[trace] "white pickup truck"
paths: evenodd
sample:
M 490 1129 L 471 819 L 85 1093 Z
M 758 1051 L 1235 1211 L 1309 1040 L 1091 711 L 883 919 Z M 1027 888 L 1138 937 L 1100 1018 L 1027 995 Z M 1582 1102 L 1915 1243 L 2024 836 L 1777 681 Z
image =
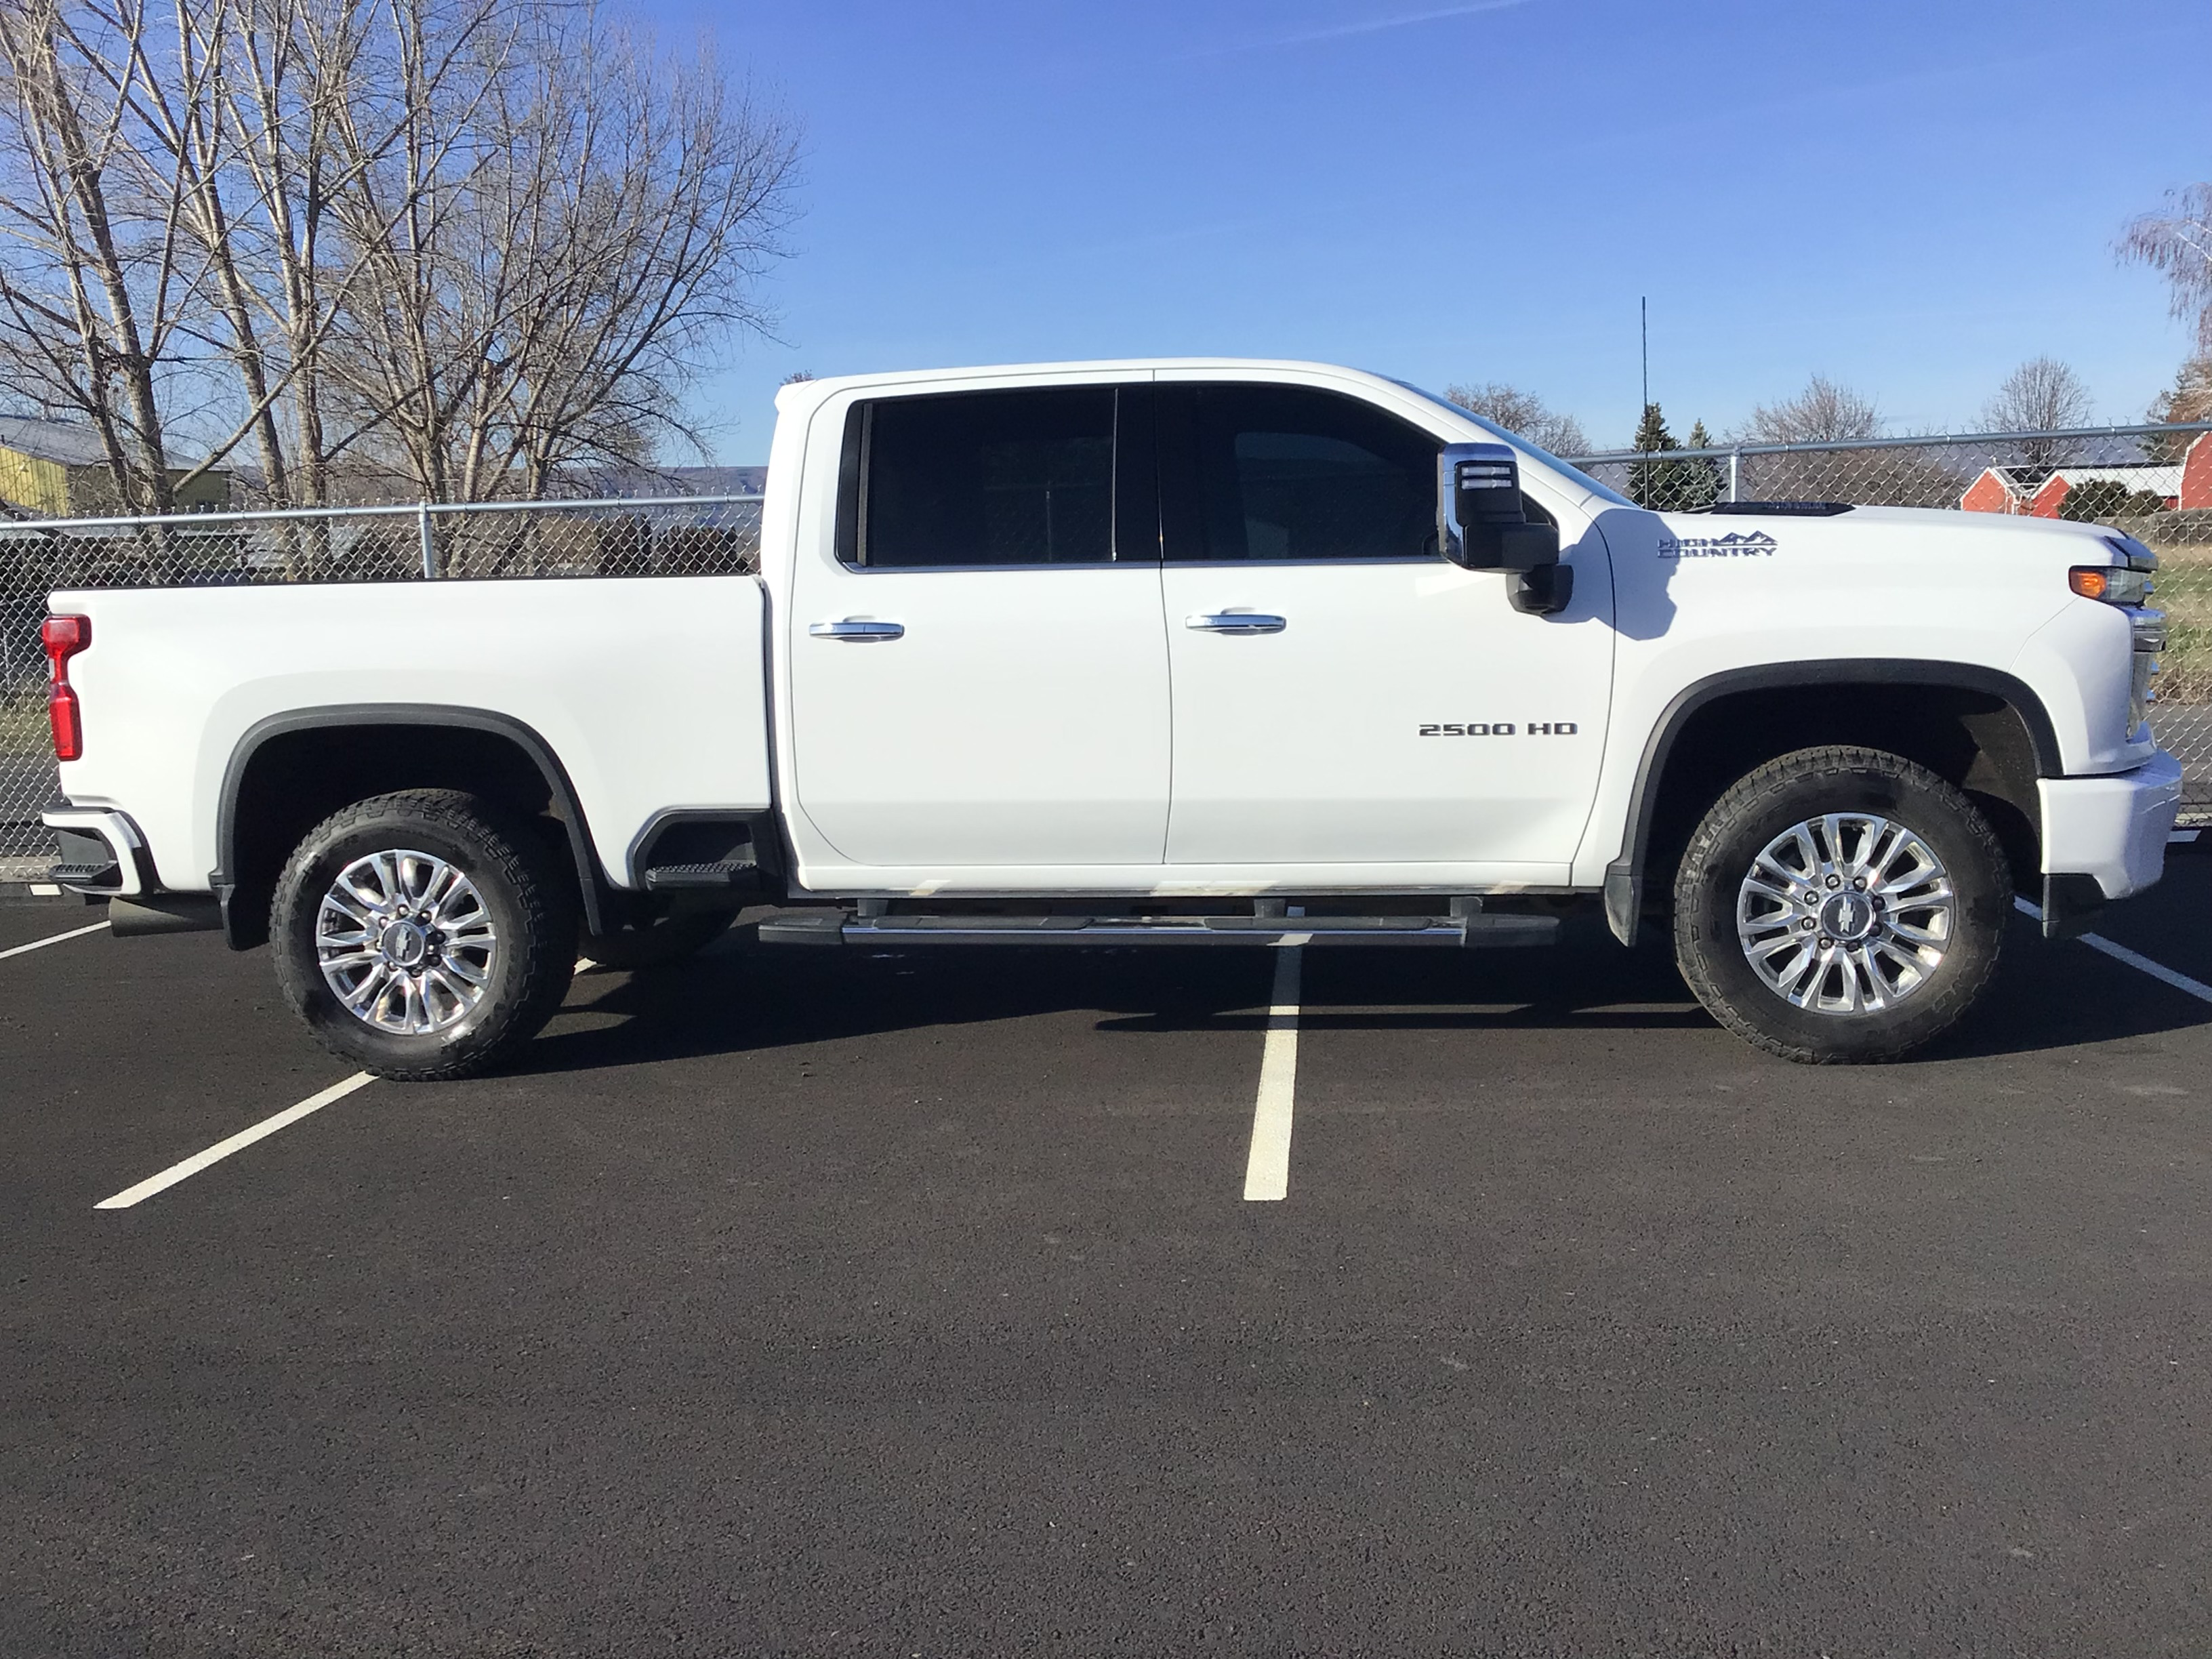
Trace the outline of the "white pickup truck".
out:
M 1989 981 L 2015 891 L 2033 894 L 2053 933 L 2159 879 L 2181 778 L 2145 722 L 2162 634 L 2143 546 L 2087 524 L 1800 501 L 1655 514 L 1449 402 L 1376 374 L 1290 362 L 1178 360 L 968 369 L 811 380 L 780 394 L 757 575 L 58 592 L 48 623 L 65 879 L 110 903 L 116 933 L 221 926 L 234 949 L 270 943 L 285 995 L 328 1046 L 383 1076 L 447 1079 L 510 1054 L 559 1006 L 579 954 L 631 965 L 694 950 L 747 904 L 774 907 L 760 939 L 787 943 L 1520 945 L 1549 941 L 1570 910 L 1598 905 L 1621 942 L 1665 918 L 1686 981 L 1721 1023 L 1772 1054 L 1809 1062 L 1893 1059 L 1953 1025 Z

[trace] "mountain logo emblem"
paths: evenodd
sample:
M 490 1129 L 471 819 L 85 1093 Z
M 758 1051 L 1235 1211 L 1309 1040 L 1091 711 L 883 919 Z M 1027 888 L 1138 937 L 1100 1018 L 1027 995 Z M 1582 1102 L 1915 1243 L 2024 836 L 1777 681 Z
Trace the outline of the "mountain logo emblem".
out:
M 1771 557 L 1778 544 L 1774 537 L 1762 530 L 1747 532 L 1732 532 L 1716 538 L 1676 538 L 1662 536 L 1658 543 L 1658 556 L 1663 560 L 1700 558 Z

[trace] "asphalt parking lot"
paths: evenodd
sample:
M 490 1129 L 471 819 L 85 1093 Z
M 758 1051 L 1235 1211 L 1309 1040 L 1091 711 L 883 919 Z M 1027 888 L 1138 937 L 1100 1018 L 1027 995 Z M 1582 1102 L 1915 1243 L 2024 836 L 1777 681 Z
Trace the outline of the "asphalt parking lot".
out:
M 2099 932 L 2198 988 L 2018 924 L 1995 994 L 1968 1029 L 1923 1061 L 1888 1068 L 1802 1070 L 1741 1047 L 1694 1006 L 1662 955 L 1583 940 L 1552 952 L 1304 952 L 1291 1076 L 1272 955 L 1244 951 L 817 951 L 759 947 L 741 927 L 687 969 L 585 975 L 523 1071 L 457 1085 L 364 1087 L 123 1209 L 94 1206 L 349 1076 L 281 1008 L 266 961 L 202 936 L 118 942 L 99 932 L 0 959 L 0 1087 L 9 1287 L 0 1376 L 0 1651 L 29 1656 L 674 1655 L 1267 1651 L 1558 1654 L 2202 1654 L 2212 1643 L 2212 857 L 2178 856 L 2158 892 L 2112 913 Z M 1280 1200 L 1244 1197 L 1270 1091 L 1292 1120 Z M 0 953 L 98 919 L 52 902 L 0 905 Z

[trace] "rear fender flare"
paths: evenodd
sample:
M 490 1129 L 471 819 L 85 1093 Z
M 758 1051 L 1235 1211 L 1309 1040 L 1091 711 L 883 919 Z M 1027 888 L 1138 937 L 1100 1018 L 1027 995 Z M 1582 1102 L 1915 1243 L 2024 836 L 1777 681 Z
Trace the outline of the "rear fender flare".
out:
M 226 936 L 234 948 L 243 948 L 231 915 L 238 853 L 238 805 L 244 781 L 256 753 L 273 738 L 306 730 L 410 726 L 485 732 L 506 739 L 529 759 L 544 779 L 562 819 L 577 875 L 582 909 L 592 932 L 605 932 L 609 915 L 619 914 L 614 891 L 592 845 L 588 826 L 574 787 L 554 750 L 537 731 L 518 719 L 495 711 L 447 706 L 397 704 L 330 705 L 277 714 L 256 722 L 239 738 L 226 765 L 217 809 L 217 866 L 209 882 L 222 904 Z

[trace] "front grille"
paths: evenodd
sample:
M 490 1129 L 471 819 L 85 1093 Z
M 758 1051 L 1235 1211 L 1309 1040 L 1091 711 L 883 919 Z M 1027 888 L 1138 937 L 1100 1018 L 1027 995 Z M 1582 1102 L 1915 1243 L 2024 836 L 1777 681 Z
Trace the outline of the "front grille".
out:
M 2166 617 L 2162 611 L 2136 609 L 2130 613 L 2134 647 L 2132 653 L 2128 731 L 2130 740 L 2148 737 L 2147 724 L 2150 704 L 2157 698 L 2154 681 L 2160 671 L 2160 656 L 2166 642 Z

